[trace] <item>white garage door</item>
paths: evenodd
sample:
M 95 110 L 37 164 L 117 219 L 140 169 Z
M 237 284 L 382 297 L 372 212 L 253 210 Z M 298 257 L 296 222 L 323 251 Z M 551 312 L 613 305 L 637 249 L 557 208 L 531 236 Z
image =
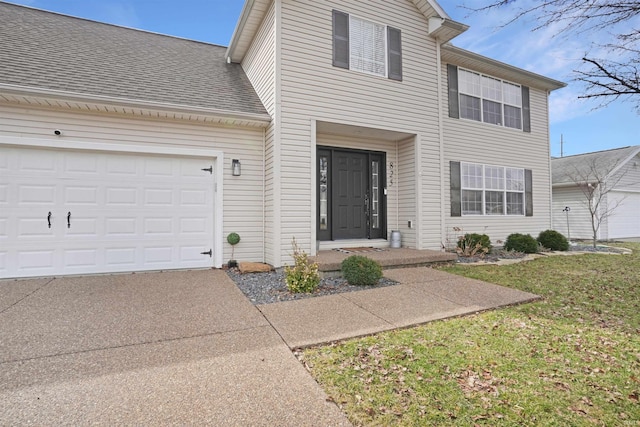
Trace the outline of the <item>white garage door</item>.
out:
M 636 237 L 640 237 L 640 194 L 631 192 L 612 192 L 608 196 L 610 207 L 614 203 L 619 203 L 608 220 L 608 239 Z
M 214 213 L 214 159 L 47 149 L 0 147 L 0 277 L 19 277 L 204 267 L 213 266 Z

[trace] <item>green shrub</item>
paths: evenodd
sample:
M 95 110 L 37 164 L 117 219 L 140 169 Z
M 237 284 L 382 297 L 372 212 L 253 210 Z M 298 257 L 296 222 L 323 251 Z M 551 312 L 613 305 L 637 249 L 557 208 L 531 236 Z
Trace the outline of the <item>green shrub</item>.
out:
M 363 256 L 356 255 L 346 258 L 341 265 L 341 269 L 343 276 L 348 282 L 349 284 L 359 286 L 370 286 L 376 284 L 382 277 L 382 269 L 379 263 L 369 258 Z
M 299 248 L 294 238 L 292 242 L 293 250 L 294 266 L 285 266 L 284 270 L 285 274 L 285 281 L 289 291 L 295 293 L 309 293 L 314 291 L 319 284 L 320 280 L 317 263 L 309 261 L 308 256 L 303 250 Z
M 504 245 L 504 249 L 509 251 L 511 250 L 519 252 L 530 253 L 538 253 L 538 242 L 531 235 L 527 234 L 514 233 L 508 236 L 506 240 Z
M 569 248 L 569 243 L 565 236 L 558 232 L 554 230 L 547 230 L 541 232 L 538 237 L 537 240 L 542 246 L 548 249 L 556 251 L 567 251 Z
M 467 257 L 479 255 L 483 256 L 491 251 L 492 247 L 489 236 L 485 234 L 468 233 L 459 238 L 456 251 L 459 255 Z

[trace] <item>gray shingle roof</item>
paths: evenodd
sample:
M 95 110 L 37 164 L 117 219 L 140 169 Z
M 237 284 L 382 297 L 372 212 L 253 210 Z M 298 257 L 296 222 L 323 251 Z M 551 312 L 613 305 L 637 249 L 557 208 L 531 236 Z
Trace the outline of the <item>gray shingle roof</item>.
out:
M 582 178 L 593 179 L 596 173 L 600 179 L 605 177 L 617 167 L 622 165 L 626 161 L 634 154 L 640 151 L 640 146 L 632 146 L 615 149 L 595 152 L 557 158 L 552 158 L 551 162 L 552 176 L 552 185 L 576 183 L 577 178 Z
M 240 65 L 225 63 L 225 47 L 111 25 L 0 2 L 0 83 L 38 88 L 59 90 L 91 95 L 116 97 L 134 101 L 146 101 L 168 103 L 191 107 L 213 108 L 233 112 L 267 114 L 263 106 Z

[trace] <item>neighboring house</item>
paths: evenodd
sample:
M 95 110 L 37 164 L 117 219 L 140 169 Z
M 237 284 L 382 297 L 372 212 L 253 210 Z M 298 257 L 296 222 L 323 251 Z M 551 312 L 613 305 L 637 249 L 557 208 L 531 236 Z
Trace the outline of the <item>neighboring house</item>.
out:
M 593 234 L 587 194 L 592 188 L 595 193 L 592 198 L 594 206 L 599 201 L 596 218 L 602 218 L 596 238 L 602 240 L 611 240 L 623 238 L 640 238 L 640 145 L 558 158 L 552 158 L 553 212 L 553 221 L 554 229 L 573 239 L 593 239 Z M 601 198 L 598 193 L 604 187 L 604 193 Z
M 548 95 L 565 84 L 452 46 L 449 42 L 468 28 L 452 20 L 434 0 L 373 1 L 247 0 L 228 48 L 113 26 L 0 2 L 0 206 L 0 277 L 10 277 L 221 266 L 232 252 L 224 238 L 232 231 L 242 236 L 234 255 L 239 260 L 264 261 L 278 267 L 290 261 L 292 238 L 308 253 L 336 247 L 387 245 L 391 230 L 401 230 L 403 247 L 438 250 L 456 238 L 453 228 L 487 233 L 495 242 L 513 232 L 536 233 L 551 226 Z M 234 161 L 240 168 L 239 176 L 232 173 Z

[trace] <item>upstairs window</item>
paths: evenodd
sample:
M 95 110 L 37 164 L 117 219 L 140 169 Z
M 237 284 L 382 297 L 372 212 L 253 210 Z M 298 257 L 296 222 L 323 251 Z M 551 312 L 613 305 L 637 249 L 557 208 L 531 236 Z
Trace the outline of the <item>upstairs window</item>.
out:
M 522 98 L 520 86 L 509 82 L 463 69 L 458 69 L 459 87 L 460 118 L 474 120 L 518 129 L 522 129 Z
M 350 60 L 350 69 L 353 70 L 377 75 L 385 77 L 387 73 L 386 60 L 386 29 L 384 25 L 379 24 L 355 17 L 350 14 L 349 19 Z
M 333 15 L 333 65 L 338 67 L 397 80 L 402 80 L 401 34 L 400 30 L 334 10 Z
M 455 118 L 462 118 L 522 130 L 526 132 L 531 132 L 529 97 L 529 88 L 476 72 L 459 68 L 450 64 L 447 66 L 448 72 L 449 100 L 449 116 Z

